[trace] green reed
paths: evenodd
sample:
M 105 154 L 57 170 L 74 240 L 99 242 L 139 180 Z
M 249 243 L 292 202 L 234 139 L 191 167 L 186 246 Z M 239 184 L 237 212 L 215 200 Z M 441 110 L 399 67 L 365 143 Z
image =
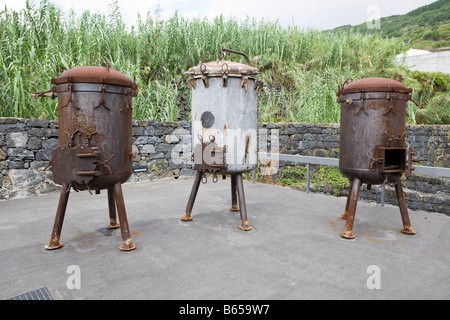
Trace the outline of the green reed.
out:
M 30 92 L 48 90 L 51 78 L 57 78 L 64 70 L 83 65 L 104 65 L 108 61 L 113 69 L 120 71 L 138 84 L 139 93 L 133 102 L 134 119 L 176 120 L 178 112 L 176 101 L 188 77 L 183 73 L 201 61 L 206 62 L 220 59 L 220 48 L 225 47 L 247 53 L 253 65 L 261 70 L 259 77 L 267 86 L 260 100 L 260 121 L 331 122 L 339 122 L 339 106 L 336 102 L 336 94 L 339 83 L 350 77 L 355 79 L 372 76 L 391 76 L 403 71 L 392 65 L 393 56 L 408 48 L 405 43 L 392 39 L 385 39 L 377 35 L 347 34 L 336 34 L 314 30 L 305 30 L 291 26 L 283 29 L 277 22 L 251 19 L 240 21 L 219 16 L 212 21 L 205 19 L 186 19 L 176 13 L 167 20 L 161 19 L 158 12 L 140 16 L 130 29 L 122 20 L 117 1 L 111 2 L 108 14 L 93 14 L 87 11 L 79 15 L 72 12 L 65 13 L 52 4 L 44 1 L 38 7 L 27 3 L 26 8 L 18 12 L 7 10 L 0 11 L 0 116 L 57 119 L 56 100 L 31 98 Z M 227 58 L 235 61 L 242 58 L 237 55 L 229 54 Z

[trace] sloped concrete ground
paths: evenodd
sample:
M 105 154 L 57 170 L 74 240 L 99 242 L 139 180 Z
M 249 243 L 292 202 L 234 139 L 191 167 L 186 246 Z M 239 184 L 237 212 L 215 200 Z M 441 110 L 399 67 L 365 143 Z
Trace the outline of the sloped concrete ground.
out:
M 259 300 L 328 299 L 450 299 L 450 217 L 441 214 L 410 210 L 411 223 L 417 234 L 413 236 L 400 233 L 401 221 L 398 206 L 381 206 L 359 200 L 354 227 L 355 240 L 342 240 L 338 234 L 343 231 L 345 221 L 341 219 L 346 199 L 320 194 L 310 194 L 278 186 L 244 182 L 249 222 L 254 229 L 246 232 L 236 229 L 240 222 L 239 213 L 230 212 L 230 178 L 214 184 L 209 178 L 206 185 L 201 184 L 190 223 L 181 221 L 194 179 L 167 180 L 123 185 L 125 204 L 136 250 L 129 252 L 120 252 L 121 238 L 120 230 L 111 231 L 105 228 L 109 221 L 106 192 L 93 196 L 86 192 L 71 192 L 61 237 L 64 246 L 54 252 L 43 249 L 49 240 L 59 196 L 55 194 L 0 202 L 0 213 L 2 221 L 0 225 L 0 299 L 6 299 L 47 286 L 58 298 L 66 300 L 77 299 L 255 299 Z

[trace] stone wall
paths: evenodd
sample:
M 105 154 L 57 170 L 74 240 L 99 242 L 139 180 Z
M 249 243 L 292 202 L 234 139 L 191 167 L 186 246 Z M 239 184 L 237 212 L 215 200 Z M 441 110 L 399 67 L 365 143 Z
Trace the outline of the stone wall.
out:
M 260 128 L 268 130 L 268 134 L 278 132 L 279 134 L 279 148 L 281 153 L 302 155 L 307 156 L 330 157 L 335 158 L 339 158 L 339 137 L 340 129 L 339 124 L 287 123 L 261 123 Z M 435 126 L 407 126 L 406 131 L 406 139 L 407 143 L 411 144 L 415 152 L 414 158 L 422 160 L 420 165 L 429 166 L 433 166 L 450 167 L 450 125 L 437 125 Z M 282 162 L 280 168 L 284 167 Z
M 273 133 L 279 133 L 279 149 L 281 153 L 298 155 L 339 158 L 339 124 L 282 123 L 262 123 L 261 127 Z M 414 159 L 421 160 L 420 165 L 429 166 L 450 167 L 450 125 L 438 125 L 436 126 L 406 126 L 406 142 L 411 144 L 415 152 Z M 450 215 L 450 179 L 414 175 L 409 179 L 403 178 L 403 184 L 405 188 L 405 196 L 407 204 L 410 209 L 438 212 Z M 381 196 L 381 186 L 373 186 L 370 191 L 363 184 L 360 194 L 360 198 L 368 200 L 380 202 Z M 347 190 L 335 190 L 329 185 L 311 185 L 312 192 L 320 192 L 342 196 L 347 194 Z M 397 205 L 394 188 L 386 184 L 385 189 L 385 203 Z M 295 167 L 300 168 L 306 165 L 290 162 L 280 161 L 278 165 L 278 174 L 284 170 Z M 312 174 L 320 166 L 311 166 Z
M 59 191 L 61 187 L 53 183 L 51 171 L 44 171 L 51 154 L 51 150 L 58 145 L 58 122 L 32 119 L 0 118 L 0 200 L 19 198 Z M 140 121 L 134 120 L 132 132 L 133 148 L 133 166 L 135 170 L 129 181 L 130 183 L 165 178 L 175 178 L 193 175 L 191 156 L 191 123 L 187 121 L 174 122 Z M 339 124 L 282 123 L 261 123 L 260 128 L 268 133 L 267 149 L 270 153 L 272 147 L 278 147 L 280 153 L 339 158 Z M 421 165 L 450 167 L 450 126 L 407 126 L 407 143 L 411 143 L 416 152 L 415 158 L 423 160 Z M 441 212 L 450 215 L 450 180 L 430 177 L 414 176 L 405 182 L 407 203 L 411 209 L 417 209 Z M 360 193 L 362 198 L 379 201 L 379 187 L 373 187 L 371 191 L 364 190 Z M 292 163 L 280 162 L 278 173 L 288 168 L 301 165 Z M 395 203 L 395 197 L 388 186 L 386 193 L 386 203 Z M 270 140 L 271 134 L 279 139 Z M 320 189 L 316 191 L 327 192 L 327 190 Z
M 58 145 L 58 121 L 10 118 L 0 118 L 0 200 L 27 197 L 60 190 L 60 186 L 56 185 L 52 180 L 52 173 L 48 170 L 44 170 L 48 163 L 47 159 L 51 158 L 51 150 Z M 133 173 L 128 182 L 144 181 L 163 178 L 175 178 L 192 175 L 191 164 L 191 158 L 187 157 L 180 163 L 175 163 L 172 159 L 172 152 L 176 146 L 189 143 L 191 123 L 186 121 L 176 122 L 140 121 L 133 120 L 132 136 L 133 146 L 133 167 L 140 172 Z M 145 167 L 146 171 L 140 171 L 141 167 Z

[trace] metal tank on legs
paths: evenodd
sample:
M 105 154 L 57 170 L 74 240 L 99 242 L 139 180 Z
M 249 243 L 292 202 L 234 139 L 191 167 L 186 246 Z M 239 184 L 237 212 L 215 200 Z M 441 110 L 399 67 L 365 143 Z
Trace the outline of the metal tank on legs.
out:
M 250 66 L 250 60 L 244 53 L 222 48 L 222 61 L 215 61 L 201 64 L 188 70 L 187 74 L 194 76 L 188 82 L 192 95 L 192 139 L 194 168 L 197 172 L 194 183 L 184 215 L 181 219 L 187 221 L 192 219 L 191 213 L 201 180 L 206 181 L 206 174 L 213 174 L 213 183 L 218 180 L 218 175 L 231 175 L 231 198 L 232 202 L 231 211 L 240 211 L 241 221 L 239 229 L 248 231 L 252 228 L 248 223 L 243 183 L 242 173 L 255 170 L 257 163 L 258 97 L 258 93 L 263 87 L 262 82 L 254 77 L 259 71 L 255 68 Z M 225 60 L 226 51 L 244 56 L 249 64 L 244 64 Z
M 416 234 L 411 225 L 402 186 L 401 178 L 404 172 L 408 178 L 413 170 L 412 161 L 413 148 L 405 143 L 406 121 L 406 104 L 411 98 L 412 89 L 406 88 L 402 83 L 400 78 L 393 79 L 379 78 L 365 78 L 355 81 L 349 78 L 341 85 L 337 94 L 338 101 L 341 105 L 340 132 L 340 146 L 339 167 L 342 174 L 350 180 L 350 188 L 343 218 L 347 220 L 344 232 L 340 236 L 349 239 L 355 238 L 352 232 L 359 191 L 362 183 L 366 183 L 369 190 L 372 185 L 391 183 L 395 185 L 396 194 L 403 224 L 402 233 Z
M 136 247 L 131 240 L 121 186 L 132 175 L 132 133 L 132 98 L 136 93 L 137 86 L 120 72 L 111 69 L 107 67 L 87 66 L 78 67 L 65 71 L 57 78 L 50 81 L 55 85 L 50 91 L 33 94 L 37 97 L 58 97 L 58 120 L 59 146 L 53 149 L 49 166 L 55 183 L 62 185 L 62 189 L 50 242 L 45 249 L 56 249 L 62 246 L 59 240 L 70 191 L 90 190 L 99 193 L 103 189 L 107 189 L 110 220 L 108 227 L 112 229 L 120 227 L 122 233 L 123 243 L 120 250 L 132 250 Z M 119 225 L 116 216 L 116 208 L 119 216 Z

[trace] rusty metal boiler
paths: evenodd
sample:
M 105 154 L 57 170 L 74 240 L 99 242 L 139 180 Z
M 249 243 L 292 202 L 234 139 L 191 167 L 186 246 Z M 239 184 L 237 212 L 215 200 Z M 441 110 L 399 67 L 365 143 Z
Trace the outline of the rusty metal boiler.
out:
M 388 183 L 394 183 L 403 225 L 402 232 L 408 234 L 416 234 L 411 225 L 402 186 L 401 178 L 404 172 L 408 178 L 414 168 L 412 164 L 412 147 L 405 142 L 406 118 L 406 105 L 409 100 L 413 101 L 411 97 L 412 89 L 406 88 L 401 81 L 401 76 L 394 79 L 380 78 L 365 78 L 355 81 L 350 78 L 341 84 L 337 94 L 338 101 L 341 105 L 340 126 L 340 146 L 339 167 L 342 174 L 350 180 L 350 188 L 343 217 L 346 221 L 345 229 L 341 237 L 349 239 L 355 238 L 352 232 L 359 191 L 362 183 L 367 183 L 369 190 L 372 185 Z
M 78 67 L 65 71 L 57 78 L 51 81 L 54 85 L 51 90 L 33 94 L 37 97 L 58 97 L 58 106 L 59 146 L 53 149 L 48 166 L 53 174 L 53 179 L 55 183 L 62 185 L 60 197 L 50 241 L 46 249 L 56 249 L 61 247 L 60 236 L 69 196 L 71 188 L 76 191 L 85 190 L 99 192 L 103 189 L 107 190 L 110 221 L 108 228 L 113 229 L 120 227 L 124 244 L 119 249 L 126 251 L 136 248 L 131 239 L 121 185 L 128 180 L 132 173 L 132 97 L 136 95 L 137 85 L 119 72 L 108 67 L 86 66 Z M 116 208 L 119 216 L 119 224 L 117 223 Z
M 243 183 L 242 173 L 255 169 L 257 165 L 258 96 L 263 86 L 262 82 L 253 76 L 259 73 L 258 69 L 250 66 L 250 59 L 243 53 L 229 49 L 221 48 L 222 61 L 215 61 L 207 63 L 201 63 L 197 66 L 189 69 L 186 73 L 193 76 L 188 82 L 192 95 L 192 137 L 194 168 L 197 172 L 184 215 L 181 219 L 185 221 L 193 220 L 191 214 L 201 180 L 206 183 L 206 174 L 213 174 L 213 183 L 218 180 L 218 175 L 231 176 L 231 211 L 240 211 L 241 224 L 238 228 L 242 230 L 248 230 L 253 229 L 248 223 Z M 226 52 L 234 53 L 244 56 L 248 64 L 244 64 L 225 60 Z

